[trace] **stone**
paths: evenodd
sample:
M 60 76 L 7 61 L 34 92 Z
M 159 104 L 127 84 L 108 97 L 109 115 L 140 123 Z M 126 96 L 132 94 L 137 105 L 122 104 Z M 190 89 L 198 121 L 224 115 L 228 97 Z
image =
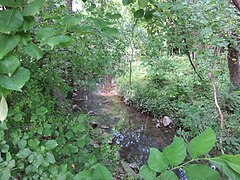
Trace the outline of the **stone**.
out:
M 171 123 L 172 125 L 172 121 L 168 116 L 164 116 L 162 120 L 162 124 L 166 127 L 170 125 Z

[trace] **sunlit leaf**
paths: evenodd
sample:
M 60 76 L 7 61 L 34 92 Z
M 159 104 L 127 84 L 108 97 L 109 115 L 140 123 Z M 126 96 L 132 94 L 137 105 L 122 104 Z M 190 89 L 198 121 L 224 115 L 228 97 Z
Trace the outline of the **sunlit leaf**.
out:
M 3 95 L 1 96 L 0 97 L 1 97 L 0 106 L 0 121 L 2 122 L 6 119 L 8 112 L 8 108 L 7 103 Z
M 189 152 L 191 156 L 195 158 L 199 156 L 207 154 L 215 145 L 216 139 L 216 135 L 214 131 L 210 128 L 207 128 L 204 132 L 191 140 L 188 147 L 189 148 Z
M 138 3 L 140 7 L 144 7 L 147 6 L 147 5 L 149 1 L 150 0 L 138 0 Z
M 193 164 L 191 165 L 185 166 L 184 169 L 186 170 L 186 174 L 188 178 L 188 180 L 209 180 L 207 179 L 216 180 L 220 180 L 220 176 L 218 172 L 212 169 L 209 166 L 205 165 L 197 164 Z
M 150 154 L 148 158 L 148 165 L 153 171 L 158 172 L 162 172 L 166 170 L 168 166 L 168 165 L 165 160 L 162 153 L 158 150 L 154 148 L 150 148 Z
M 186 156 L 186 147 L 183 139 L 178 137 L 175 137 L 172 143 L 163 150 L 163 155 L 166 159 L 169 165 L 173 167 L 174 166 L 176 166 L 183 162 Z
M 216 157 L 218 158 L 214 158 L 209 161 L 214 165 L 232 180 L 239 180 L 240 178 L 240 174 L 239 174 L 230 167 L 221 157 Z
M 156 176 L 156 172 L 155 172 L 148 167 L 147 165 L 143 165 L 140 169 L 139 173 L 141 178 L 145 180 L 154 180 Z

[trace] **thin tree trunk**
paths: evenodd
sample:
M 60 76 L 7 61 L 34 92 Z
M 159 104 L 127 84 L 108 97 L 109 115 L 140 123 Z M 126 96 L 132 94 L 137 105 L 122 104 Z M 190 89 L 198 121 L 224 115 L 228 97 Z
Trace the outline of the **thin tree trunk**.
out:
M 73 11 L 72 10 L 72 1 L 74 0 L 66 0 L 66 7 L 69 12 Z
M 228 66 L 230 78 L 230 80 L 233 85 L 237 85 L 240 84 L 240 67 L 239 58 L 239 54 L 238 50 L 230 45 L 229 44 L 228 51 Z

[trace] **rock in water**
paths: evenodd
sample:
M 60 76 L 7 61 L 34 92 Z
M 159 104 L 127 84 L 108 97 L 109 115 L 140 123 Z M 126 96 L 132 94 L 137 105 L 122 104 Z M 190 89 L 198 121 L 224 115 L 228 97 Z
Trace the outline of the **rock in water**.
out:
M 162 120 L 162 122 L 165 127 L 170 125 L 171 123 L 172 125 L 172 121 L 168 116 L 164 116 Z

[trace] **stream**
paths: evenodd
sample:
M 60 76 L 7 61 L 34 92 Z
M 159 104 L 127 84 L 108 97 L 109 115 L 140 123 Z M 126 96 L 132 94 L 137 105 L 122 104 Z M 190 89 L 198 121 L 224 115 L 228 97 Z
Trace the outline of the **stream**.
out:
M 80 104 L 78 103 L 79 106 L 84 108 L 84 110 L 88 112 L 89 115 L 94 115 L 95 117 L 96 124 L 104 129 L 109 133 L 114 133 L 114 143 L 120 145 L 120 156 L 125 162 L 130 163 L 135 163 L 139 167 L 146 163 L 149 153 L 150 148 L 154 147 L 162 151 L 164 148 L 172 142 L 175 132 L 174 130 L 166 127 L 156 127 L 156 123 L 150 115 L 144 114 L 126 105 L 116 93 L 114 85 L 98 85 L 95 91 L 90 93 L 84 92 L 77 92 L 76 97 L 86 99 Z

